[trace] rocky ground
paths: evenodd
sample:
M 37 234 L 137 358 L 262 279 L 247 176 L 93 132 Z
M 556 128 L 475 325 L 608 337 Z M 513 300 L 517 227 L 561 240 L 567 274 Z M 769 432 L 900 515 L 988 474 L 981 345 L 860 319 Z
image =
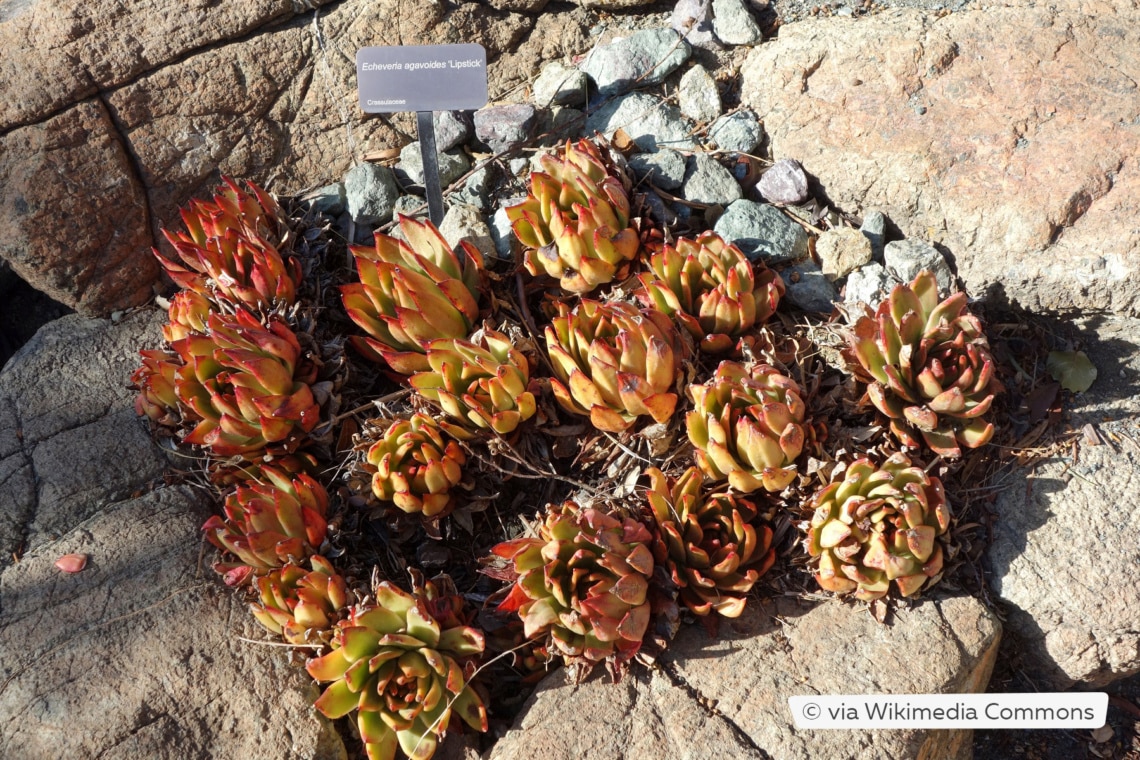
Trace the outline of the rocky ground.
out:
M 1064 417 L 1037 421 L 1030 407 L 1010 409 L 1010 448 L 1023 459 L 972 495 L 986 548 L 975 579 L 900 608 L 886 626 L 842 603 L 775 598 L 755 606 L 717 641 L 689 627 L 656 667 L 614 686 L 599 678 L 572 688 L 557 673 L 547 678 L 488 757 L 882 757 L 1079 758 L 1140 756 L 1136 706 L 1140 691 L 1140 573 L 1137 562 L 1140 346 L 1140 182 L 1140 11 L 1130 2 L 1002 3 L 711 3 L 715 17 L 688 25 L 700 2 L 609 8 L 527 0 L 452 3 L 345 0 L 300 4 L 271 0 L 231 5 L 193 4 L 177 22 L 142 0 L 130 6 L 29 1 L 0 4 L 0 42 L 0 71 L 12 94 L 0 106 L 0 255 L 21 278 L 58 301 L 27 312 L 80 311 L 42 327 L 0 374 L 0 757 L 345 757 L 338 731 L 307 708 L 316 691 L 285 650 L 261 645 L 244 606 L 216 582 L 197 536 L 210 504 L 190 486 L 163 487 L 170 461 L 135 418 L 125 386 L 139 347 L 156 345 L 161 315 L 152 309 L 120 312 L 150 300 L 157 271 L 146 250 L 189 197 L 212 191 L 220 172 L 252 178 L 320 205 L 344 238 L 365 240 L 397 211 L 420 206 L 413 122 L 403 117 L 362 118 L 354 106 L 352 56 L 359 45 L 479 41 L 490 55 L 493 109 L 439 120 L 450 187 L 449 239 L 467 238 L 491 256 L 512 255 L 498 201 L 519 193 L 539 134 L 597 128 L 624 146 L 653 213 L 682 229 L 711 226 L 784 270 L 795 307 L 824 313 L 857 297 L 871 301 L 921 263 L 938 265 L 984 303 L 1015 358 L 1019 340 L 1087 350 L 1099 373 L 1090 391 L 1066 398 Z M 1114 695 L 1107 732 L 801 732 L 791 729 L 785 699 L 806 686 L 824 692 L 1103 689 Z M 3 333 L 15 349 L 30 318 L 6 301 Z M 83 574 L 63 576 L 52 563 L 68 551 L 91 555 Z M 921 653 L 922 667 L 899 669 L 900 653 Z

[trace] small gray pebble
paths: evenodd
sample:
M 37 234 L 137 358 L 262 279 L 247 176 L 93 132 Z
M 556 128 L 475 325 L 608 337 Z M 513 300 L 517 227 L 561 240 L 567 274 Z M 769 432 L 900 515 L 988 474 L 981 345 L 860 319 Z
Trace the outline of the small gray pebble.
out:
M 862 302 L 874 308 L 888 295 L 890 291 L 898 282 L 886 270 L 883 265 L 876 262 L 872 262 L 849 274 L 846 283 L 844 300 L 848 303 Z
M 806 311 L 830 313 L 838 296 L 835 286 L 826 278 L 818 266 L 809 257 L 780 272 L 787 288 L 786 297 L 790 304 Z
M 712 0 L 713 18 L 713 30 L 721 42 L 731 45 L 753 45 L 762 41 L 763 37 L 762 31 L 742 0 Z
M 882 262 L 886 230 L 886 217 L 882 212 L 873 210 L 865 214 L 860 230 L 868 239 L 871 243 L 873 260 Z
M 329 216 L 335 217 L 344 211 L 346 204 L 345 188 L 343 182 L 337 182 L 319 188 L 311 193 L 309 203 L 312 209 Z
M 684 34 L 687 42 L 698 47 L 713 49 L 720 49 L 719 45 L 714 37 L 711 13 L 711 0 L 679 0 L 675 6 L 670 19 L 671 28 L 680 34 Z
M 392 170 L 384 166 L 368 163 L 361 163 L 351 169 L 347 174 L 344 181 L 348 211 L 357 224 L 384 224 L 392 218 L 392 209 L 400 193 Z
M 709 137 L 722 150 L 753 154 L 762 141 L 762 128 L 759 120 L 752 111 L 740 111 L 735 113 L 718 118 L 709 129 Z
M 684 182 L 686 171 L 686 160 L 677 150 L 664 149 L 654 153 L 641 153 L 634 156 L 629 160 L 629 167 L 638 180 L 647 179 L 662 190 L 670 191 L 679 189 Z
M 636 87 L 644 87 L 659 84 L 672 72 L 687 60 L 690 54 L 690 45 L 682 39 L 678 45 L 678 33 L 670 29 L 647 29 L 635 33 L 627 38 L 594 48 L 579 67 L 595 82 L 600 96 L 607 97 L 624 93 Z
M 508 104 L 486 107 L 478 110 L 474 115 L 475 136 L 493 151 L 498 152 L 520 144 L 530 137 L 537 122 L 537 112 L 533 105 L 527 104 Z
M 486 221 L 478 209 L 469 205 L 456 203 L 450 207 L 440 225 L 439 230 L 444 239 L 455 249 L 461 241 L 468 241 L 485 256 L 495 256 L 496 247 Z
M 654 152 L 662 148 L 691 149 L 696 145 L 690 136 L 693 125 L 676 107 L 663 102 L 658 98 L 645 93 L 635 92 L 614 99 L 591 114 L 586 123 L 586 133 L 601 132 L 610 138 L 618 128 L 622 128 L 643 152 Z
M 437 149 L 441 151 L 446 151 L 466 143 L 470 138 L 473 132 L 472 116 L 470 112 L 456 111 L 441 111 L 433 113 L 433 120 Z
M 437 164 L 441 186 L 446 187 L 465 173 L 470 169 L 470 161 L 462 150 L 452 150 L 444 152 L 437 153 Z M 417 185 L 423 185 L 425 181 L 423 160 L 419 142 L 408 143 L 401 151 L 400 158 L 397 168 L 405 172 L 410 180 Z
M 551 61 L 544 66 L 532 86 L 533 100 L 538 107 L 545 108 L 555 105 L 577 106 L 585 103 L 587 98 L 587 74 L 576 67 L 568 66 L 560 61 Z
M 686 116 L 698 122 L 712 121 L 721 114 L 721 102 L 715 81 L 703 66 L 695 65 L 682 76 L 678 86 L 678 101 L 681 112 Z
M 934 246 L 924 241 L 911 239 L 887 243 L 884 250 L 884 264 L 887 271 L 899 281 L 908 284 L 924 269 L 929 269 L 935 274 L 940 292 L 947 293 L 953 289 L 954 277 L 946 260 Z
M 495 253 L 498 258 L 504 260 L 512 260 L 515 250 L 520 246 L 514 234 L 506 212 L 506 207 L 515 205 L 525 199 L 525 196 L 505 200 L 493 216 L 489 228 L 491 238 L 494 243 Z
M 397 201 L 393 210 L 393 218 L 396 219 L 400 215 L 421 219 L 428 219 L 428 208 L 425 199 L 419 196 L 413 195 L 403 195 Z
M 682 192 L 685 199 L 692 202 L 725 206 L 742 197 L 741 189 L 730 171 L 720 164 L 716 159 L 705 153 L 696 153 L 688 159 Z
M 774 207 L 744 199 L 731 203 L 715 224 L 714 231 L 730 242 L 734 242 L 751 261 L 762 261 L 768 265 L 794 261 L 805 257 L 808 253 L 808 236 L 801 226 L 787 217 Z

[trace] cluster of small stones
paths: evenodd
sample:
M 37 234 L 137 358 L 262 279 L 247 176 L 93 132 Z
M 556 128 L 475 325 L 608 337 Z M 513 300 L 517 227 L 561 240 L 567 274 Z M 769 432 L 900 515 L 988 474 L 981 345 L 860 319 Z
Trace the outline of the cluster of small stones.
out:
M 754 45 L 763 39 L 757 21 L 741 0 L 720 0 L 711 4 L 682 0 L 675 7 L 670 27 L 645 29 L 596 47 L 579 61 L 555 60 L 546 63 L 529 89 L 529 102 L 494 103 L 475 111 L 445 111 L 434 114 L 438 168 L 446 196 L 446 215 L 439 229 L 452 246 L 466 239 L 490 259 L 510 260 L 520 252 L 503 208 L 513 199 L 494 200 L 496 192 L 507 186 L 521 194 L 527 175 L 538 166 L 514 150 L 524 145 L 554 145 L 568 136 L 600 133 L 612 139 L 619 130 L 633 142 L 628 164 L 654 220 L 665 226 L 688 222 L 701 208 L 713 209 L 714 231 L 743 250 L 750 260 L 780 269 L 788 286 L 788 303 L 807 312 L 828 313 L 835 302 L 878 304 L 896 284 L 910 282 L 922 268 L 936 272 L 941 291 L 954 289 L 951 269 L 938 249 L 923 241 L 899 241 L 884 245 L 886 218 L 876 211 L 866 214 L 860 227 L 825 229 L 815 244 L 817 263 L 808 252 L 811 212 L 799 206 L 812 199 L 811 182 L 798 162 L 786 158 L 766 168 L 758 181 L 749 184 L 738 158 L 759 153 L 763 131 L 756 113 L 744 109 L 725 113 L 714 77 L 700 63 L 689 64 L 692 48 Z M 404 146 L 394 166 L 361 162 L 340 181 L 310 193 L 311 204 L 334 219 L 342 236 L 359 244 L 371 243 L 373 232 L 390 224 L 400 214 L 426 218 L 423 158 L 418 141 Z M 676 106 L 639 89 L 658 85 L 680 70 Z M 692 136 L 698 126 L 705 126 L 703 143 Z

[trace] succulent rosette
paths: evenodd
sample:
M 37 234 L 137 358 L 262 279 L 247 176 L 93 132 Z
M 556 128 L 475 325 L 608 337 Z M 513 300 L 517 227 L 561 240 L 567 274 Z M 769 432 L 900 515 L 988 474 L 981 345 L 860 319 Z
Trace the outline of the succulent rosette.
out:
M 415 414 L 411 418 L 394 421 L 380 439 L 371 446 L 367 454 L 367 462 L 376 469 L 372 477 L 372 489 L 377 498 L 393 502 L 401 510 L 410 514 L 419 513 L 428 518 L 442 516 L 452 505 L 451 489 L 460 482 L 466 456 L 456 441 L 446 440 L 446 435 L 432 418 L 423 414 Z
M 694 446 L 697 466 L 713 481 L 728 480 L 734 490 L 749 493 L 761 489 L 772 492 L 781 491 L 791 483 L 796 473 L 796 461 L 805 446 L 806 408 L 796 382 L 769 365 L 757 364 L 748 368 L 736 362 L 723 361 L 707 384 L 689 386 L 695 408 L 686 418 L 688 437 Z
M 499 609 L 519 612 L 527 639 L 549 635 L 551 642 L 550 651 L 570 660 L 594 664 L 605 660 L 628 661 L 639 650 L 649 622 L 648 579 L 653 574 L 654 562 L 649 545 L 652 538 L 643 523 L 568 502 L 558 507 L 551 505 L 538 529 L 538 538 L 520 538 L 496 545 L 493 554 L 511 561 L 518 577 Z
M 705 616 L 714 610 L 724 617 L 735 618 L 743 612 L 747 595 L 755 583 L 774 564 L 775 552 L 771 545 L 773 533 L 770 527 L 758 524 L 758 510 L 754 503 L 729 493 L 700 494 L 704 475 L 693 466 L 672 483 L 658 468 L 649 468 L 646 472 L 650 479 L 647 501 L 657 530 L 653 542 L 655 563 L 665 567 L 678 590 L 678 600 L 696 615 Z
M 504 209 L 516 236 L 527 249 L 525 265 L 530 274 L 545 274 L 558 278 L 563 289 L 575 293 L 588 293 L 598 286 L 613 281 L 637 255 L 640 246 L 638 232 L 629 224 L 630 202 L 622 181 L 603 158 L 596 145 L 584 139 L 576 143 L 567 142 L 561 160 L 547 154 L 539 158 L 544 171 L 531 173 L 529 196 L 521 203 Z
M 491 430 L 501 435 L 509 434 L 536 412 L 536 399 L 529 389 L 530 371 L 528 359 L 513 347 L 508 337 L 492 330 L 483 330 L 470 341 L 459 339 L 441 339 L 427 344 L 426 354 L 431 370 L 411 376 L 409 383 L 419 394 L 439 406 L 449 419 L 439 424 L 455 438 L 470 439 L 473 430 Z
M 779 275 L 762 263 L 752 264 L 735 245 L 729 244 L 714 232 L 706 232 L 694 240 L 679 238 L 675 245 L 666 245 L 648 259 L 649 271 L 640 276 L 643 288 L 638 295 L 642 302 L 676 319 L 706 353 L 723 353 L 741 347 L 741 339 L 753 326 L 763 323 L 773 315 L 786 288 Z
M 960 292 L 940 301 L 935 275 L 925 270 L 909 285 L 897 285 L 872 316 L 860 317 L 849 337 L 851 352 L 858 365 L 852 368 L 868 383 L 868 396 L 877 409 L 889 418 L 892 432 L 903 444 L 917 448 L 921 439 L 936 453 L 949 457 L 961 457 L 961 447 L 976 448 L 991 440 L 995 427 L 984 418 L 1001 388 L 994 374 L 994 365 L 980 320 L 967 310 L 967 296 Z
M 283 215 L 279 206 L 266 192 L 253 183 L 247 183 L 249 190 L 245 191 L 231 179 L 224 178 L 225 187 L 211 202 L 196 200 L 181 212 L 187 231 L 174 233 L 164 230 L 164 234 L 179 257 L 177 262 L 155 253 L 173 281 L 181 287 L 210 298 L 223 300 L 254 309 L 293 302 L 301 274 L 299 262 L 293 258 L 283 258 L 276 246 L 282 237 L 280 219 Z
M 406 241 L 377 233 L 374 247 L 352 247 L 360 282 L 341 286 L 342 300 L 348 315 L 369 337 L 354 336 L 352 342 L 364 355 L 387 364 L 397 373 L 406 375 L 431 369 L 425 353 L 428 342 L 445 338 L 467 338 L 479 314 L 479 290 L 483 266 L 482 255 L 467 241 L 460 242 L 458 253 L 454 252 L 431 222 L 422 222 L 400 215 L 400 229 Z
M 681 354 L 676 332 L 668 318 L 656 310 L 639 311 L 634 305 L 621 302 L 603 303 L 584 299 L 572 310 L 564 304 L 559 304 L 559 314 L 545 330 L 546 342 L 556 376 L 551 382 L 553 392 L 560 405 L 569 412 L 590 417 L 592 424 L 600 430 L 618 432 L 628 429 L 642 416 L 648 416 L 660 423 L 667 422 L 674 413 L 678 398 L 671 390 L 681 368 Z
M 205 296 L 198 292 L 190 290 L 184 290 L 177 293 L 171 300 L 168 310 L 169 322 L 163 326 L 163 335 L 167 343 L 171 344 L 192 334 L 205 334 L 208 330 L 208 318 L 214 310 L 214 304 Z
M 476 629 L 436 618 L 423 594 L 411 595 L 384 581 L 377 587 L 375 606 L 357 606 L 338 626 L 329 655 L 309 660 L 306 667 L 310 675 L 321 683 L 331 682 L 314 706 L 332 720 L 356 712 L 356 723 L 369 760 L 393 760 L 399 747 L 412 760 L 431 759 L 455 715 L 476 731 L 487 731 L 487 713 L 480 697 L 468 683 L 474 672 L 475 659 L 484 651 L 484 637 Z
M 239 584 L 256 574 L 292 563 L 296 564 L 315 554 L 325 539 L 327 529 L 328 495 L 324 488 L 310 476 L 303 474 L 294 476 L 264 465 L 260 469 L 261 479 L 248 481 L 230 493 L 224 504 L 224 518 L 214 515 L 202 526 L 207 539 L 217 547 L 236 556 L 238 563 L 221 563 L 215 566 L 231 586 Z
M 179 420 L 179 396 L 176 388 L 177 374 L 182 362 L 179 356 L 169 351 L 159 350 L 141 350 L 142 364 L 131 375 L 132 387 L 139 392 L 134 403 L 136 411 L 139 415 L 144 415 L 154 422 L 164 424 L 176 424 Z
M 213 314 L 209 317 L 207 334 L 190 334 L 171 345 L 183 364 L 176 372 L 175 389 L 183 419 L 197 423 L 182 442 L 207 447 L 217 457 L 241 455 L 257 459 L 268 449 L 281 453 L 294 451 L 319 422 L 319 410 L 309 385 L 313 371 L 300 369 L 301 348 L 296 336 L 284 323 L 274 318 L 264 325 L 242 308 L 232 315 Z M 157 395 L 153 378 L 149 383 L 152 395 Z
M 941 481 L 910 462 L 905 454 L 895 453 L 879 467 L 868 459 L 860 459 L 850 465 L 838 480 L 816 493 L 809 504 L 813 511 L 805 544 L 809 554 L 819 563 L 816 578 L 822 588 L 841 594 L 852 593 L 859 599 L 874 600 L 887 594 L 893 582 L 903 597 L 909 596 L 933 584 L 942 576 L 943 554 L 937 538 L 947 532 L 951 517 Z
M 318 555 L 309 558 L 310 569 L 306 570 L 302 564 L 289 563 L 254 580 L 258 593 L 258 601 L 250 604 L 251 612 L 261 625 L 271 632 L 281 636 L 287 643 L 306 644 L 321 640 L 325 634 L 330 634 L 339 612 L 348 604 L 348 593 L 344 578 L 337 573 L 327 559 Z

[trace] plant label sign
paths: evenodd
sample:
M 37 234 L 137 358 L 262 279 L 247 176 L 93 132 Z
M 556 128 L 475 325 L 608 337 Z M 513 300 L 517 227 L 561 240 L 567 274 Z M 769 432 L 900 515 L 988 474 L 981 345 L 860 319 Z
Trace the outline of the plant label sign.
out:
M 485 49 L 476 43 L 420 46 L 375 46 L 358 49 L 356 60 L 360 106 L 366 113 L 427 112 L 449 110 L 475 110 L 486 104 L 488 97 L 488 86 Z

